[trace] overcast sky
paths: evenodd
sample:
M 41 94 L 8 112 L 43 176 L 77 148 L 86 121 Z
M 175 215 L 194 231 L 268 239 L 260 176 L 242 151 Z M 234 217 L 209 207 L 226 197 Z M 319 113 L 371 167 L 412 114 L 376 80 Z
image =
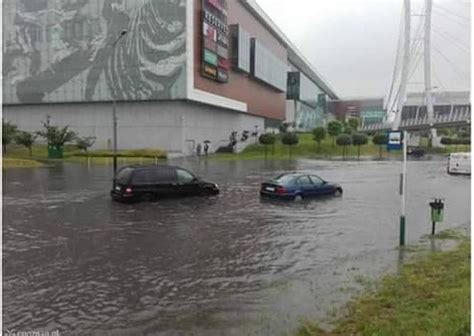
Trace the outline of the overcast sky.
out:
M 395 60 L 403 4 L 403 0 L 294 0 L 290 2 L 285 0 L 256 0 L 259 4 L 313 65 L 340 97 L 359 97 L 386 96 L 390 86 Z M 471 9 L 470 2 L 466 0 L 434 0 L 433 17 L 433 47 L 432 56 L 433 86 L 437 86 L 439 91 L 450 90 L 470 90 L 470 25 Z M 408 91 L 423 91 L 423 63 L 422 59 L 410 80 Z M 412 0 L 412 14 L 416 15 L 422 13 L 424 2 Z M 413 34 L 412 38 L 419 40 L 420 35 L 416 34 L 420 20 L 420 16 L 413 16 L 412 20 Z

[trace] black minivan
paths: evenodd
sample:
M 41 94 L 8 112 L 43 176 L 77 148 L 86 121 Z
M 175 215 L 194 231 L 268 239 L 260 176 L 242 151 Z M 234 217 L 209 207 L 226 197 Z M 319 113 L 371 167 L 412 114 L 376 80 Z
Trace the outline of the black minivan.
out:
M 204 195 L 215 195 L 220 192 L 216 184 L 203 181 L 185 169 L 174 166 L 129 166 L 119 170 L 113 184 L 113 188 L 111 194 L 113 200 L 122 202 L 151 201 L 161 198 L 180 197 Z

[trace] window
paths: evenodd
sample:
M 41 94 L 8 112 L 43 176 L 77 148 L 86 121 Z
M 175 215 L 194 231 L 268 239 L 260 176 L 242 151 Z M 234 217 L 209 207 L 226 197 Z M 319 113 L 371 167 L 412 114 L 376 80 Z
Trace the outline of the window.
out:
M 153 183 L 153 176 L 151 170 L 136 170 L 133 176 L 133 184 L 140 185 L 148 184 Z
M 312 183 L 309 177 L 307 176 L 303 176 L 299 178 L 298 178 L 296 182 L 298 185 L 305 186 L 312 185 Z
M 292 175 L 288 175 L 284 174 L 279 176 L 274 180 L 277 182 L 284 185 L 291 182 L 294 178 L 294 176 Z
M 120 170 L 116 178 L 117 182 L 122 183 L 128 183 L 128 181 L 130 177 L 132 171 L 133 170 L 129 168 L 125 168 L 125 169 Z
M 177 173 L 178 182 L 183 183 L 188 183 L 194 180 L 194 176 L 188 172 L 184 170 L 179 169 L 178 168 Z
M 317 176 L 313 175 L 310 176 L 312 183 L 313 181 L 313 184 L 317 185 L 321 185 L 323 184 L 323 180 Z
M 160 168 L 156 169 L 153 169 L 152 172 L 153 180 L 157 183 L 175 183 L 176 181 L 176 174 L 174 169 L 166 168 Z

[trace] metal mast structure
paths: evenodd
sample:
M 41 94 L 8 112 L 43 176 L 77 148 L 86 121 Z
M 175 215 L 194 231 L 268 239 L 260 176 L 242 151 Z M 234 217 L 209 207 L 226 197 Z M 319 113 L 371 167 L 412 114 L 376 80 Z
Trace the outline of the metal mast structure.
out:
M 403 58 L 401 79 L 400 88 L 395 110 L 395 119 L 392 128 L 394 130 L 398 130 L 401 121 L 402 113 L 403 106 L 406 98 L 406 91 L 408 79 L 410 64 L 410 53 L 411 31 L 411 7 L 410 0 L 404 0 L 404 37 Z
M 432 0 L 426 0 L 425 13 L 424 38 L 424 74 L 425 92 L 425 96 L 427 108 L 427 112 L 428 120 L 431 127 L 434 121 L 434 111 L 432 94 L 431 71 L 431 22 L 433 2 Z M 431 131 L 432 145 L 434 145 L 435 140 L 436 142 L 437 134 L 436 129 L 432 128 Z

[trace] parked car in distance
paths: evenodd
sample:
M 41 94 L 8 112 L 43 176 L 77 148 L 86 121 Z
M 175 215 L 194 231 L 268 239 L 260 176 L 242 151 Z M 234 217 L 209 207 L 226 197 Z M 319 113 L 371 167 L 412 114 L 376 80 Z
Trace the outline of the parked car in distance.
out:
M 408 147 L 407 154 L 412 156 L 416 158 L 419 158 L 424 156 L 426 151 L 420 148 L 414 147 Z
M 204 181 L 195 176 L 190 172 L 183 168 L 174 166 L 131 166 L 122 168 L 118 172 L 116 178 L 113 182 L 113 188 L 111 191 L 112 200 L 124 202 L 150 201 L 162 198 L 182 197 L 191 196 L 215 195 L 219 193 L 219 189 L 216 184 Z
M 260 194 L 262 197 L 266 197 L 278 199 L 292 200 L 299 201 L 305 198 L 315 197 L 329 195 L 341 196 L 343 191 L 342 187 L 338 184 L 325 181 L 318 176 L 313 174 L 299 173 L 285 173 L 267 182 L 261 184 Z
M 471 175 L 471 157 L 470 153 L 451 153 L 448 160 L 448 166 L 447 170 L 448 174 L 457 175 Z

